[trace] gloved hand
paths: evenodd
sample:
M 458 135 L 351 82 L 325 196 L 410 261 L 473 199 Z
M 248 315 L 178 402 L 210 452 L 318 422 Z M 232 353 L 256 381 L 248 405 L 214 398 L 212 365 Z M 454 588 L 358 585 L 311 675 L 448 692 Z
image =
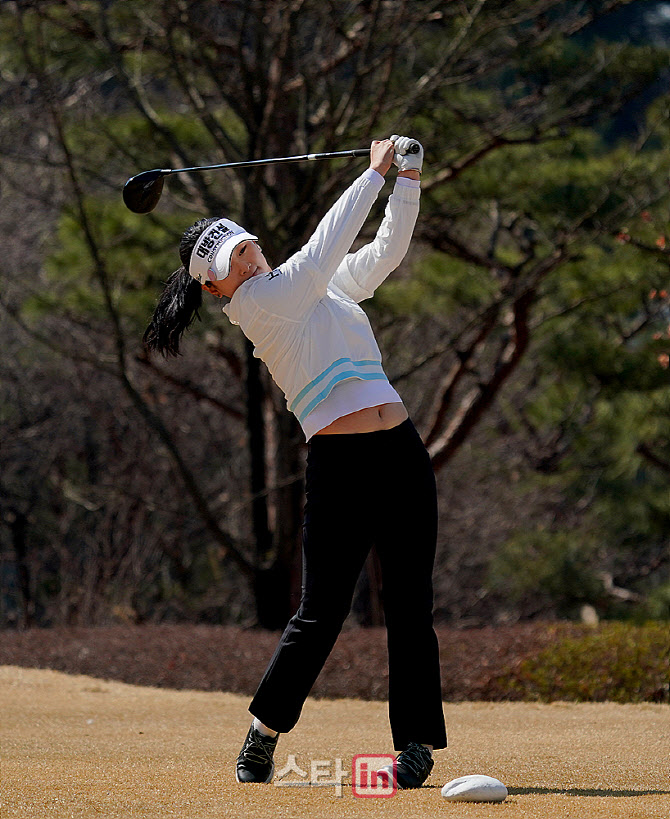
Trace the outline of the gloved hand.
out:
M 400 171 L 415 170 L 421 172 L 424 155 L 424 150 L 421 144 L 415 139 L 403 136 L 393 135 L 390 138 L 395 147 L 394 163 Z M 412 153 L 408 152 L 412 146 L 418 146 L 418 151 Z

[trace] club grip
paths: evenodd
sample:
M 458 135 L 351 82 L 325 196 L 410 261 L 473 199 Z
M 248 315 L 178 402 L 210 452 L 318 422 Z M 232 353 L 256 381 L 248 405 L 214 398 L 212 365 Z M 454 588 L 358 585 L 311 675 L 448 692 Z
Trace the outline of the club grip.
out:
M 420 149 L 420 144 L 416 142 L 412 142 L 408 148 L 406 152 L 408 154 L 415 154 L 419 153 Z

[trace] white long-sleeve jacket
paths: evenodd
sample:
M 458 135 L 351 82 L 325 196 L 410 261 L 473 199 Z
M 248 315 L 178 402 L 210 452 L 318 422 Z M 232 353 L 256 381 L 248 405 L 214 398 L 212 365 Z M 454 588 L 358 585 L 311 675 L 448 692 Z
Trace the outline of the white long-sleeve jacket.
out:
M 387 380 L 382 367 L 381 354 L 366 315 L 357 303 L 372 296 L 376 288 L 400 263 L 406 254 L 419 210 L 420 188 L 406 185 L 398 178 L 388 202 L 384 218 L 373 241 L 353 253 L 349 251 L 383 185 L 383 176 L 369 169 L 353 182 L 323 218 L 306 245 L 273 271 L 247 280 L 235 292 L 230 302 L 223 309 L 233 324 L 238 324 L 254 346 L 254 355 L 264 361 L 275 381 L 285 394 L 288 407 L 302 423 L 309 413 L 326 398 L 335 386 L 348 379 Z

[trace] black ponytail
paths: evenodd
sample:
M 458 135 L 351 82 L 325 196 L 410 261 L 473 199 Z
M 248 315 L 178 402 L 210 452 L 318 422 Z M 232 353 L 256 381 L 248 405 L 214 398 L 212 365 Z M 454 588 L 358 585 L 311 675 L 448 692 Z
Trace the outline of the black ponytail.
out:
M 179 355 L 179 348 L 181 337 L 195 319 L 200 319 L 198 311 L 202 304 L 202 285 L 189 275 L 188 267 L 193 249 L 198 238 L 206 228 L 217 220 L 217 218 L 201 219 L 186 230 L 181 239 L 179 249 L 182 266 L 171 274 L 159 299 L 150 324 L 143 336 L 144 343 L 151 350 L 156 350 L 166 357 Z

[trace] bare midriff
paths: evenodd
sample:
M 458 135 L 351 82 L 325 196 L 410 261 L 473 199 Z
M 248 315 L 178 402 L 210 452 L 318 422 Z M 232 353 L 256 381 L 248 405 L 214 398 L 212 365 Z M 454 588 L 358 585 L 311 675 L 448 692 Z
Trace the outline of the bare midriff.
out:
M 315 434 L 319 435 L 330 434 L 350 434 L 371 432 L 390 429 L 400 424 L 408 418 L 408 413 L 403 403 L 397 402 L 383 404 L 361 410 L 342 416 Z

